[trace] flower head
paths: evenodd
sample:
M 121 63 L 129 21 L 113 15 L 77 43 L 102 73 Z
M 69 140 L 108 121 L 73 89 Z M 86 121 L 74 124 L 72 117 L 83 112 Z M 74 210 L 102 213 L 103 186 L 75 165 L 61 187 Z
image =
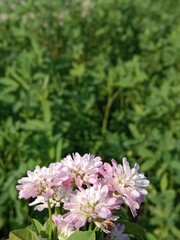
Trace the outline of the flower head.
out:
M 136 216 L 136 210 L 140 207 L 140 203 L 143 201 L 144 197 L 147 193 L 147 191 L 143 188 L 148 186 L 149 182 L 143 173 L 138 173 L 139 168 L 139 164 L 135 164 L 133 168 L 130 168 L 129 164 L 126 158 L 123 158 L 122 163 L 122 165 L 117 163 L 115 160 L 112 160 L 112 166 L 108 163 L 104 163 L 100 170 L 101 173 L 104 177 L 105 178 L 110 190 L 114 192 L 116 196 L 119 196 L 124 202 L 126 204 L 130 207 L 133 216 Z
M 115 224 L 110 233 L 110 234 L 107 235 L 104 240 L 130 240 L 130 239 L 127 234 L 123 233 L 125 229 L 125 226 L 123 225 L 117 224 L 116 226 Z
M 74 227 L 73 223 L 66 221 L 62 215 L 53 215 L 52 217 L 53 221 L 55 224 L 57 228 L 58 234 L 58 239 L 60 240 L 64 240 L 68 239 L 71 234 L 75 231 L 75 227 Z
M 19 198 L 24 198 L 26 199 L 31 198 L 35 198 L 39 196 L 43 197 L 45 201 L 48 201 L 56 191 L 57 191 L 58 187 L 62 186 L 62 183 L 67 180 L 69 176 L 68 175 L 66 170 L 62 165 L 61 163 L 51 163 L 48 168 L 44 167 L 40 168 L 39 166 L 36 166 L 34 171 L 33 172 L 29 171 L 27 171 L 27 177 L 24 177 L 17 181 L 20 185 L 15 186 L 19 191 Z
M 46 198 L 43 196 L 42 195 L 38 196 L 37 197 L 34 201 L 29 204 L 29 206 L 33 206 L 36 205 L 34 209 L 40 211 L 45 210 L 43 209 L 48 208 L 48 203 L 50 204 L 51 208 L 54 207 L 60 207 L 61 203 L 67 202 L 69 198 L 71 191 L 72 193 L 72 188 L 68 188 L 68 189 L 62 186 L 61 186 L 57 188 L 57 192 L 56 190 L 50 198 L 49 198 L 47 203 L 47 201 Z
M 76 153 L 71 156 L 72 155 L 69 155 L 61 161 L 61 162 L 65 168 L 66 166 L 69 171 L 71 180 L 74 181 L 74 182 L 77 187 L 81 187 L 84 183 L 86 185 L 91 184 L 95 184 L 97 181 L 99 170 L 99 168 L 102 164 L 101 158 L 100 157 L 96 157 L 93 155 L 89 154 L 85 154 L 82 156 L 78 153 Z
M 117 218 L 119 217 L 112 215 L 112 210 L 121 208 L 119 202 L 116 198 L 109 195 L 108 185 L 101 186 L 99 183 L 98 185 L 94 185 L 84 189 L 77 190 L 74 194 L 71 195 L 69 202 L 64 204 L 64 209 L 69 210 L 71 211 L 66 215 L 66 220 L 74 222 L 76 228 L 79 228 L 85 225 L 87 221 L 93 221 L 96 225 L 104 230 L 102 225 L 100 224 L 105 220 L 103 219 L 108 219 L 113 221 L 118 219 Z

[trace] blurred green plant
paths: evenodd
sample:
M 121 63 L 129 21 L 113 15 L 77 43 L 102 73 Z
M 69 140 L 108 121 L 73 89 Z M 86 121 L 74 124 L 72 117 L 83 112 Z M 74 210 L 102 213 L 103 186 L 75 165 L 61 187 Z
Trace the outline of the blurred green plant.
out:
M 179 161 L 180 151 L 180 47 L 179 43 L 180 29 L 180 0 L 158 0 L 152 4 L 150 0 L 138 0 L 134 1 L 126 0 L 101 0 L 31 1 L 15 0 L 11 1 L 1 0 L 0 5 L 0 155 L 0 235 L 3 239 L 7 238 L 10 229 L 25 226 L 32 214 L 25 204 L 18 200 L 15 187 L 17 179 L 22 177 L 28 169 L 32 169 L 36 164 L 45 165 L 53 161 L 57 161 L 69 152 L 89 152 L 100 155 L 107 159 L 112 156 L 117 159 L 126 156 L 133 162 L 139 162 L 151 181 L 150 193 L 141 217 L 136 220 L 146 228 L 146 240 L 155 240 L 180 239 L 180 225 L 179 221 L 180 209 L 179 199 L 180 193 L 180 165 Z

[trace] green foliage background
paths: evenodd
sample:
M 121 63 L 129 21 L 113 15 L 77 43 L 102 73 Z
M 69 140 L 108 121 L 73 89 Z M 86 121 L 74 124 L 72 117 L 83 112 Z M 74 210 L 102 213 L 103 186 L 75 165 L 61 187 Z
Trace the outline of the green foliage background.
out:
M 0 0 L 0 7 L 0 230 L 1 239 L 7 238 L 9 231 L 17 227 L 21 227 L 27 224 L 30 216 L 34 216 L 33 210 L 28 208 L 26 201 L 18 200 L 15 187 L 19 178 L 23 177 L 28 169 L 33 170 L 34 166 L 38 164 L 47 166 L 51 161 L 57 161 L 68 154 L 77 151 L 82 154 L 88 152 L 102 156 L 106 160 L 113 157 L 120 162 L 123 156 L 127 156 L 132 165 L 137 161 L 150 180 L 151 184 L 146 202 L 136 221 L 146 228 L 146 240 L 169 240 L 180 239 L 180 204 L 178 200 L 180 196 L 180 80 L 180 0 L 158 0 L 154 1 L 146 0 L 60 0 L 46 1 Z

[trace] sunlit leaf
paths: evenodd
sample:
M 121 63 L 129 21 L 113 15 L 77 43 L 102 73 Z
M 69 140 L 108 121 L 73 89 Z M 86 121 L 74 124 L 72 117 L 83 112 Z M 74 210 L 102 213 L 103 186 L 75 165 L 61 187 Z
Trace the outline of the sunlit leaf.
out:
M 11 240 L 39 240 L 38 235 L 37 237 L 36 233 L 29 229 L 16 229 L 18 230 L 14 230 L 10 233 L 9 238 Z

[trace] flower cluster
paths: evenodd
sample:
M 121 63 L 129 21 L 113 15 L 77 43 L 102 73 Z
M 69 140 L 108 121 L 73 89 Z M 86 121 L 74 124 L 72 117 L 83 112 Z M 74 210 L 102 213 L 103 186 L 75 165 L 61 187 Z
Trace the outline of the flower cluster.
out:
M 52 163 L 47 167 L 42 167 L 36 166 L 34 172 L 28 171 L 27 176 L 18 181 L 19 198 L 23 198 L 27 199 L 31 198 L 34 200 L 28 205 L 35 206 L 36 210 L 41 211 L 46 208 L 59 208 L 63 209 L 63 214 L 53 214 L 52 219 L 57 228 L 58 235 L 58 239 L 68 239 L 69 236 L 78 229 L 87 226 L 93 225 L 107 234 L 106 239 L 129 239 L 127 235 L 123 233 L 125 227 L 116 225 L 112 228 L 107 226 L 106 222 L 113 224 L 118 219 L 118 215 L 114 215 L 114 211 L 123 208 L 124 203 L 129 207 L 134 217 L 137 215 L 137 211 L 142 203 L 147 192 L 145 188 L 150 184 L 144 174 L 138 172 L 139 168 L 138 164 L 135 164 L 131 169 L 126 158 L 122 158 L 122 164 L 118 164 L 114 159 L 110 163 L 103 163 L 101 158 L 90 154 L 86 154 L 82 156 L 78 153 L 75 154 L 69 155 L 57 163 Z

